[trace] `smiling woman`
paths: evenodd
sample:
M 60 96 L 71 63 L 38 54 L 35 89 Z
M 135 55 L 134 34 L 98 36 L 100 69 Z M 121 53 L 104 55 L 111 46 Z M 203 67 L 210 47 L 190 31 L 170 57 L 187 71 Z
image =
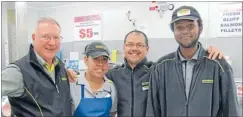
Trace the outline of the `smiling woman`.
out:
M 109 55 L 109 51 L 107 47 L 101 42 L 91 42 L 93 43 L 89 44 L 85 47 L 85 52 L 84 63 L 85 63 L 87 67 L 87 71 L 85 73 L 81 74 L 79 79 L 78 80 L 77 84 L 71 84 L 72 95 L 74 102 L 75 108 L 74 113 L 74 117 L 87 116 L 99 116 L 97 117 L 106 116 L 111 116 L 109 115 L 115 116 L 117 109 L 117 96 L 115 87 L 113 83 L 105 77 L 105 72 L 106 74 L 109 68 L 108 65 Z

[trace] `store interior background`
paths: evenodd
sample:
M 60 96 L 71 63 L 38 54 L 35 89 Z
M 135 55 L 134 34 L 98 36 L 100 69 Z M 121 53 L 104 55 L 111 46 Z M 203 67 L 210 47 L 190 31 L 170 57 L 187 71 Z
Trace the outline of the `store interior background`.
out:
M 70 59 L 70 52 L 79 52 L 78 57 L 81 61 L 84 56 L 83 54 L 85 45 L 93 41 L 91 40 L 77 40 L 74 31 L 74 17 L 84 16 L 96 14 L 101 14 L 101 23 L 100 40 L 106 44 L 110 50 L 117 50 L 117 58 L 115 64 L 121 64 L 123 61 L 123 40 L 126 34 L 130 31 L 136 29 L 144 31 L 148 36 L 150 49 L 147 58 L 152 61 L 155 61 L 159 58 L 177 49 L 178 45 L 174 38 L 174 36 L 170 29 L 169 25 L 173 11 L 167 10 L 164 13 L 162 18 L 157 11 L 151 11 L 148 9 L 156 3 L 148 2 L 2 2 L 2 37 L 1 41 L 2 47 L 2 65 L 1 63 L 2 70 L 10 63 L 24 56 L 28 51 L 31 40 L 31 34 L 33 33 L 37 20 L 42 17 L 51 17 L 55 19 L 60 23 L 62 30 L 61 34 L 63 37 L 61 48 L 62 58 L 66 60 Z M 224 5 L 230 4 L 237 4 L 241 6 L 241 15 L 231 16 L 234 17 L 239 17 L 240 23 L 242 20 L 242 2 L 173 2 L 168 2 L 168 4 L 173 4 L 175 9 L 182 5 L 189 5 L 195 7 L 199 12 L 203 21 L 203 31 L 199 40 L 205 48 L 212 45 L 220 49 L 228 58 L 233 69 L 235 81 L 242 86 L 242 31 L 234 35 L 230 35 L 219 33 L 221 21 L 219 9 Z M 128 10 L 130 13 L 130 18 L 135 21 L 136 27 L 134 27 L 127 17 Z M 242 29 L 242 24 L 241 22 L 241 31 Z M 232 8 L 228 5 L 231 10 Z

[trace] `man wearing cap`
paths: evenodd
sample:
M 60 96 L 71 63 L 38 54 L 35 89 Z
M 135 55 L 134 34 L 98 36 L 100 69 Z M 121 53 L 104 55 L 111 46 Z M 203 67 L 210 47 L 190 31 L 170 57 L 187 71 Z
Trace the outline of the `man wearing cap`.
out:
M 87 67 L 87 71 L 81 73 L 76 84 L 71 84 L 71 94 L 73 98 L 74 105 L 75 112 L 74 110 L 73 116 L 76 117 L 102 117 L 115 116 L 117 109 L 117 96 L 115 87 L 113 83 L 105 77 L 105 73 L 108 71 L 109 67 L 108 68 L 109 51 L 108 49 L 103 43 L 99 42 L 92 42 L 92 43 L 86 46 L 85 48 L 85 52 L 84 63 L 85 63 Z
M 161 58 L 160 58 L 151 74 L 148 96 L 147 109 L 146 115 L 155 117 L 166 116 L 236 116 L 240 116 L 240 112 L 239 110 L 240 106 L 237 98 L 235 85 L 231 66 L 223 59 L 219 59 L 213 60 L 208 58 L 208 53 L 204 49 L 198 39 L 203 29 L 202 20 L 197 10 L 190 6 L 183 6 L 173 11 L 172 20 L 170 25 L 176 40 L 179 44 L 178 50 Z

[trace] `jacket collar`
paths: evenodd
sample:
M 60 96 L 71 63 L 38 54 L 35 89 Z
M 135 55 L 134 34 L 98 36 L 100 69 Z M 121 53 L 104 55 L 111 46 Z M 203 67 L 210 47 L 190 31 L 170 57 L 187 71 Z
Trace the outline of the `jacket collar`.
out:
M 37 56 L 37 53 L 34 51 L 32 43 L 29 48 L 29 52 L 27 56 L 27 61 L 30 63 L 34 63 L 34 64 L 39 66 L 43 66 L 41 63 L 45 61 L 41 58 L 43 61 L 42 62 L 40 61 L 39 60 Z M 61 63 L 58 61 L 61 61 L 56 58 L 56 59 L 55 62 L 56 60 L 55 66 L 59 64 L 57 63 Z
M 141 67 L 148 61 L 146 56 L 144 59 L 137 64 L 133 70 L 137 69 Z M 124 60 L 125 66 L 131 70 L 132 70 L 132 69 L 128 63 L 126 58 L 124 58 Z
M 29 52 L 27 56 L 27 58 L 28 62 L 33 63 L 37 65 L 40 65 L 40 63 L 39 63 L 34 51 L 32 43 L 29 48 Z
M 199 48 L 197 60 L 198 60 L 202 59 L 206 54 L 207 56 L 207 53 L 205 49 L 203 48 L 201 43 L 199 41 L 198 43 L 200 48 Z M 177 50 L 175 53 L 175 59 L 179 61 L 181 61 L 179 54 L 179 46 Z

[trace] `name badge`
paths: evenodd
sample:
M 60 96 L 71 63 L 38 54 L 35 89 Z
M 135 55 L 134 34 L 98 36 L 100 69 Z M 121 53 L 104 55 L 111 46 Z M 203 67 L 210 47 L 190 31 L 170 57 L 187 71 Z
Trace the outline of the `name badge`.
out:
M 213 82 L 213 80 L 202 80 L 202 83 L 207 84 L 212 84 Z
M 143 86 L 142 89 L 144 91 L 149 89 L 149 86 Z

